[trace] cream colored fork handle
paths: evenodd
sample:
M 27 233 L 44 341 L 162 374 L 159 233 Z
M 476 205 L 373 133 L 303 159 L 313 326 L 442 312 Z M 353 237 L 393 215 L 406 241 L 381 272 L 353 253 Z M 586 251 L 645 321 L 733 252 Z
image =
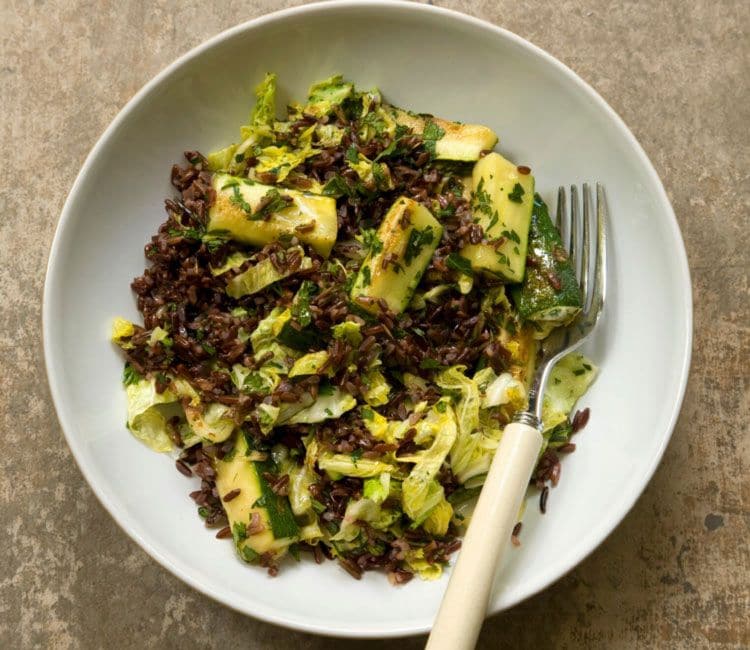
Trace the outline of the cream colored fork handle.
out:
M 512 531 L 517 521 L 520 505 L 525 493 L 542 444 L 542 436 L 538 430 L 528 425 L 514 422 L 506 427 L 481 492 L 439 611 L 426 646 L 426 650 L 472 650 L 475 646 L 492 590 L 496 569 L 510 543 Z

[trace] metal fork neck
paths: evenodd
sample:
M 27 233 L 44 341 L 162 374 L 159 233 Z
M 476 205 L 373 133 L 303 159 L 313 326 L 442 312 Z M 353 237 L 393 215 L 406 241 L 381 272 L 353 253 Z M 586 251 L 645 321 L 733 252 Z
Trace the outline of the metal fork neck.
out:
M 541 430 L 541 421 L 533 412 L 529 411 L 521 411 L 516 413 L 513 419 L 514 422 L 524 424 L 532 427 L 538 430 Z

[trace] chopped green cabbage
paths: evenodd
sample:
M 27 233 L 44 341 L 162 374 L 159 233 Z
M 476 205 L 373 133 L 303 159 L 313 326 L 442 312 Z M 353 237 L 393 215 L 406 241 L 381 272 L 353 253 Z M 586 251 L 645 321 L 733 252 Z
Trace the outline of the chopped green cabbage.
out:
M 402 502 L 404 511 L 414 522 L 421 522 L 435 505 L 431 500 L 434 496 L 433 482 L 457 437 L 457 429 L 454 411 L 445 401 L 441 401 L 442 407 L 436 405 L 415 425 L 421 440 L 433 439 L 431 446 L 420 454 L 414 466 L 402 485 Z M 437 484 L 442 498 L 443 490 L 442 485 Z M 400 461 L 406 461 L 401 456 Z
M 327 419 L 335 419 L 340 417 L 343 413 L 352 409 L 357 405 L 356 399 L 351 395 L 342 391 L 335 387 L 329 394 L 324 394 L 320 392 L 316 400 L 308 407 L 301 410 L 292 416 L 287 423 L 294 424 L 306 423 L 308 424 L 321 422 Z
M 305 354 L 296 360 L 289 372 L 288 377 L 293 378 L 299 376 L 312 375 L 320 373 L 321 369 L 326 365 L 329 359 L 329 355 L 327 351 L 318 351 Z
M 544 430 L 547 431 L 566 421 L 578 400 L 586 391 L 597 375 L 598 369 L 592 362 L 583 355 L 578 353 L 568 354 L 556 364 L 550 373 L 544 398 L 542 417 Z
M 479 411 L 481 399 L 477 383 L 464 375 L 465 366 L 452 366 L 437 375 L 435 381 L 443 390 L 445 394 L 453 395 L 458 398 L 455 410 L 458 427 L 458 435 L 450 454 L 451 469 L 461 484 L 474 476 L 487 472 L 491 461 L 493 452 L 484 445 L 485 434 L 479 429 Z
M 511 404 L 515 410 L 524 409 L 526 402 L 526 390 L 522 383 L 507 372 L 496 375 L 491 368 L 484 368 L 475 374 L 474 379 L 478 386 L 482 396 L 481 403 L 481 409 L 487 409 L 506 404 Z
M 398 511 L 383 508 L 378 504 L 368 498 L 364 497 L 358 500 L 350 500 L 346 508 L 339 532 L 331 538 L 331 541 L 353 542 L 359 537 L 362 527 L 357 522 L 365 522 L 371 527 L 377 530 L 386 530 L 395 522 L 399 515 Z
M 240 267 L 247 261 L 252 258 L 240 252 L 234 252 L 227 257 L 224 263 L 220 266 L 215 268 L 211 267 L 211 272 L 213 276 L 221 275 L 229 271 Z
M 235 427 L 234 421 L 231 417 L 231 410 L 228 406 L 218 403 L 210 403 L 203 409 L 189 405 L 185 407 L 185 415 L 188 423 L 194 434 L 204 440 L 214 443 L 223 442 L 230 437 Z
M 288 373 L 290 359 L 295 359 L 301 355 L 294 350 L 281 344 L 276 340 L 285 325 L 292 317 L 291 310 L 275 307 L 268 316 L 259 322 L 257 327 L 250 335 L 251 344 L 255 355 L 259 356 L 269 352 L 274 356 L 264 363 L 262 368 L 277 375 Z
M 127 426 L 134 436 L 146 444 L 156 452 L 166 452 L 171 451 L 173 444 L 169 434 L 167 420 L 158 408 L 159 405 L 172 403 L 177 401 L 177 397 L 173 391 L 168 389 L 161 393 L 157 392 L 155 379 L 144 379 L 126 386 L 126 394 L 128 403 L 127 416 Z
M 149 345 L 152 346 L 156 345 L 157 343 L 161 343 L 168 347 L 172 345 L 172 341 L 169 336 L 169 334 L 166 330 L 159 326 L 156 326 L 152 331 L 149 340 Z
M 354 91 L 354 85 L 344 81 L 342 75 L 335 75 L 327 79 L 317 82 L 310 87 L 307 105 L 303 109 L 303 113 L 317 117 L 323 117 L 330 114 L 334 109 L 347 99 L 351 97 Z
M 246 152 L 254 147 L 268 143 L 273 139 L 273 127 L 275 111 L 276 74 L 268 73 L 263 80 L 255 89 L 256 102 L 250 116 L 250 124 L 241 126 L 240 133 L 242 142 L 239 146 L 234 144 L 208 154 L 207 159 L 209 171 L 226 171 L 236 174 L 242 173 L 246 166 L 245 160 Z
M 291 507 L 294 514 L 298 517 L 309 516 L 315 518 L 312 495 L 309 490 L 310 486 L 318 480 L 318 475 L 313 471 L 319 449 L 317 441 L 314 436 L 308 436 L 304 441 L 306 448 L 306 455 L 303 465 L 293 464 L 287 471 L 290 477 L 288 490 Z
M 389 472 L 385 472 L 376 477 L 365 479 L 363 486 L 363 496 L 377 504 L 382 504 L 389 495 L 390 491 L 391 476 Z
M 363 374 L 362 379 L 365 389 L 363 393 L 364 398 L 367 403 L 372 406 L 380 406 L 388 403 L 390 390 L 390 386 L 381 371 L 375 367 Z
M 290 172 L 303 163 L 306 159 L 316 155 L 321 151 L 308 147 L 293 149 L 287 146 L 281 146 L 271 145 L 261 149 L 257 157 L 257 163 L 254 168 L 256 172 L 276 174 L 276 182 L 281 183 L 286 179 Z
M 256 407 L 255 412 L 260 429 L 263 434 L 269 434 L 277 422 L 280 414 L 280 407 L 271 405 L 272 404 L 261 403 Z
M 429 562 L 425 559 L 424 548 L 415 548 L 406 552 L 405 562 L 410 568 L 424 580 L 435 580 L 440 578 L 442 574 L 442 566 L 438 564 Z
M 353 346 L 357 346 L 362 342 L 363 338 L 361 332 L 361 325 L 351 321 L 345 321 L 336 325 L 332 326 L 331 330 L 334 339 L 341 340 L 345 340 Z
M 396 467 L 392 464 L 384 461 L 366 458 L 357 458 L 350 455 L 340 454 L 334 454 L 327 452 L 322 452 L 318 459 L 318 467 L 322 470 L 329 472 L 335 475 L 365 478 L 377 476 L 385 472 L 392 473 L 396 471 Z
M 451 505 L 447 500 L 444 499 L 433 508 L 423 522 L 422 526 L 428 533 L 439 536 L 443 536 L 447 533 L 453 514 L 453 509 Z
M 261 83 L 255 88 L 256 102 L 251 114 L 250 123 L 254 125 L 263 125 L 272 126 L 275 118 L 276 78 L 276 74 L 272 73 L 267 73 Z
M 132 349 L 133 345 L 127 340 L 135 334 L 135 328 L 132 322 L 120 317 L 116 317 L 113 321 L 112 325 L 111 338 L 112 342 L 113 342 L 123 349 Z
M 277 387 L 280 381 L 280 377 L 278 369 L 266 365 L 257 370 L 252 370 L 240 364 L 234 364 L 230 372 L 230 376 L 233 383 L 242 393 L 268 395 Z

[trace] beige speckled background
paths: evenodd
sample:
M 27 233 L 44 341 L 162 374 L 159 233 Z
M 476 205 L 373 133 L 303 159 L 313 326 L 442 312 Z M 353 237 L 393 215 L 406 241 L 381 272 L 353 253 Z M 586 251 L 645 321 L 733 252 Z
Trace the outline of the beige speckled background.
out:
M 641 500 L 609 539 L 588 559 L 547 591 L 486 623 L 478 647 L 641 648 L 750 647 L 749 463 L 750 357 L 748 270 L 750 263 L 750 4 L 745 0 L 653 0 L 649 2 L 436 0 L 435 4 L 461 9 L 514 31 L 560 58 L 594 86 L 625 120 L 650 155 L 670 195 L 686 241 L 693 280 L 696 323 L 692 373 L 681 418 L 663 462 Z M 233 24 L 289 4 L 269 1 L 186 2 L 3 0 L 0 4 L 0 140 L 3 158 L 0 204 L 0 428 L 5 451 L 1 457 L 0 648 L 352 648 L 421 647 L 423 638 L 393 642 L 347 642 L 294 633 L 241 616 L 196 593 L 161 568 L 121 532 L 90 491 L 69 454 L 48 396 L 40 339 L 40 304 L 48 249 L 64 199 L 87 152 L 118 110 L 146 81 L 185 50 Z

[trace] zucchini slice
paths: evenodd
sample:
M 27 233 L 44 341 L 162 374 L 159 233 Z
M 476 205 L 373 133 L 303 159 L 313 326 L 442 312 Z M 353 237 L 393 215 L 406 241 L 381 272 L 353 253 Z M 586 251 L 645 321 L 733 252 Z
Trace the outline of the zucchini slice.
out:
M 475 221 L 481 225 L 488 243 L 464 246 L 460 254 L 469 259 L 475 271 L 488 273 L 503 278 L 509 282 L 522 282 L 524 275 L 529 231 L 534 195 L 534 177 L 529 173 L 521 173 L 518 167 L 494 151 L 488 154 L 475 164 L 472 175 L 473 191 L 472 207 Z
M 405 310 L 442 236 L 443 227 L 424 206 L 406 197 L 400 197 L 392 205 L 378 229 L 374 243 L 360 268 L 351 291 L 351 299 L 367 311 L 376 312 L 379 308 L 377 300 L 384 299 L 390 310 L 397 314 Z
M 290 507 L 288 499 L 273 492 L 264 475 L 269 472 L 273 473 L 274 467 L 273 462 L 252 460 L 248 456 L 248 446 L 243 433 L 238 432 L 234 450 L 227 459 L 216 461 L 216 485 L 231 527 L 237 551 L 245 561 L 255 562 L 264 554 L 268 553 L 275 558 L 281 557 L 292 543 L 299 539 L 299 529 Z M 257 521 L 261 530 L 253 531 L 252 525 L 254 513 L 258 513 Z M 229 499 L 225 498 L 238 490 L 238 494 Z
M 429 124 L 433 125 L 434 134 L 438 137 L 434 141 L 434 148 L 435 158 L 439 160 L 466 161 L 474 161 L 478 160 L 482 151 L 489 151 L 497 144 L 498 138 L 494 131 L 485 126 L 476 124 L 464 124 L 430 116 L 415 114 L 396 107 L 391 107 L 391 114 L 397 124 L 408 127 L 417 135 L 424 135 L 425 131 Z
M 546 204 L 537 194 L 534 199 L 533 210 L 529 238 L 528 261 L 524 283 L 513 289 L 511 294 L 519 314 L 523 319 L 536 322 L 566 324 L 578 315 L 582 307 L 582 299 L 574 266 L 564 247 L 559 233 L 550 218 Z
M 309 245 L 324 258 L 328 256 L 336 240 L 337 232 L 337 219 L 335 199 L 284 188 L 278 188 L 227 174 L 215 174 L 212 181 L 217 198 L 209 211 L 208 232 L 223 231 L 237 241 L 255 246 L 262 246 L 286 237 L 296 236 L 299 240 Z

